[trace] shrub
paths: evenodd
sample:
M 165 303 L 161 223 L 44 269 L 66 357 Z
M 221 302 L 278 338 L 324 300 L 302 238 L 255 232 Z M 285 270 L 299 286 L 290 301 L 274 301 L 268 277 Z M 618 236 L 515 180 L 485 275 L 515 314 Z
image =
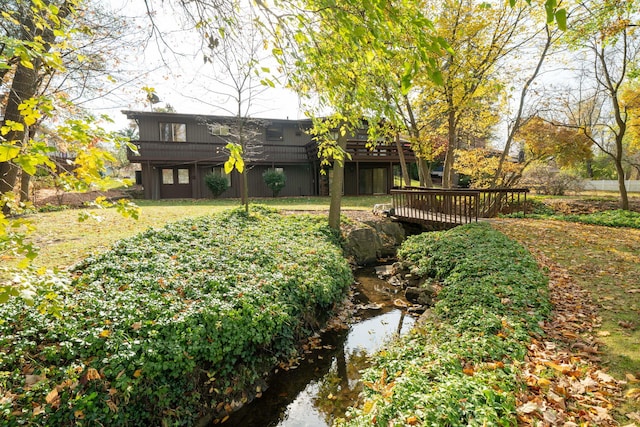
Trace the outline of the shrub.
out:
M 426 233 L 408 238 L 399 250 L 399 259 L 413 265 L 414 274 L 439 280 L 442 286 L 431 314 L 414 333 L 388 346 L 376 356 L 373 367 L 364 373 L 365 401 L 361 408 L 353 410 L 346 419 L 337 421 L 337 426 L 390 425 L 468 426 L 509 426 L 517 424 L 515 394 L 524 386 L 516 381 L 519 364 L 525 358 L 530 334 L 540 332 L 539 324 L 551 311 L 546 280 L 530 254 L 521 246 L 485 224 L 472 224 L 444 232 Z
M 92 257 L 77 266 L 70 292 L 57 291 L 64 299 L 59 318 L 45 314 L 15 298 L 0 307 L 0 351 L 0 389 L 10 397 L 0 400 L 0 425 L 18 425 L 191 425 L 206 412 L 242 400 L 242 393 L 280 362 L 294 356 L 299 339 L 310 335 L 319 318 L 330 313 L 335 303 L 344 298 L 352 280 L 351 271 L 324 218 L 307 216 L 284 217 L 258 205 L 249 217 L 242 208 L 214 216 L 185 220 L 119 242 L 109 251 Z M 35 307 L 45 301 L 46 296 L 36 296 Z
M 204 177 L 205 183 L 215 198 L 219 196 L 226 191 L 229 187 L 229 182 L 227 177 L 225 176 L 213 173 L 209 173 Z
M 555 169 L 549 166 L 544 166 L 540 165 L 530 169 L 525 172 L 521 182 L 523 185 L 533 189 L 539 194 L 554 195 L 563 195 L 569 192 L 577 193 L 584 190 L 584 181 L 576 174 L 565 171 Z
M 267 186 L 273 193 L 273 197 L 277 197 L 281 190 L 285 187 L 286 183 L 286 176 L 283 171 L 278 171 L 273 169 L 269 169 L 262 174 L 264 181 Z

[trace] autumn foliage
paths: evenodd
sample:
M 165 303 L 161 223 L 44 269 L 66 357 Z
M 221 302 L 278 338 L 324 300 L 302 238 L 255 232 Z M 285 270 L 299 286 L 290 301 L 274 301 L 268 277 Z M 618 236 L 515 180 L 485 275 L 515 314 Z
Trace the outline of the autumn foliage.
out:
M 516 140 L 523 144 L 526 159 L 530 161 L 542 160 L 547 161 L 553 160 L 560 168 L 573 166 L 592 158 L 593 154 L 591 149 L 593 142 L 585 134 L 583 129 L 558 125 L 547 121 L 535 116 L 522 127 L 516 136 Z

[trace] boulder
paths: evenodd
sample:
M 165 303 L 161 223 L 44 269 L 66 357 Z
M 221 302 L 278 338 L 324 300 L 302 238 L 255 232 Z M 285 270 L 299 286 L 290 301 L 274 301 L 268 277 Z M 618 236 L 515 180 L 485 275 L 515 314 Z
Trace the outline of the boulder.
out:
M 432 289 L 423 287 L 407 287 L 405 290 L 405 298 L 412 303 L 421 305 L 426 306 L 431 306 L 433 303 L 433 293 Z
M 347 256 L 351 257 L 357 265 L 370 265 L 376 263 L 378 259 L 384 257 L 395 256 L 397 249 L 404 240 L 405 237 L 404 230 L 400 224 L 387 220 L 380 221 L 370 221 L 361 223 L 351 228 L 344 234 L 345 242 L 345 251 Z

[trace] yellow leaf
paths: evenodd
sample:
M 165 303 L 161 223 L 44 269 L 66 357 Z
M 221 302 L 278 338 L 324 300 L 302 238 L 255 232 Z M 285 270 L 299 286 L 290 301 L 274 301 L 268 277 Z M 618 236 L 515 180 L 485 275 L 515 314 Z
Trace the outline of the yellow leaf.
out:
M 634 399 L 639 400 L 640 400 L 640 388 L 631 388 L 625 393 L 625 397 Z
M 82 410 L 76 410 L 74 413 L 75 418 L 82 419 L 84 419 L 84 414 Z
M 551 382 L 548 379 L 544 378 L 539 378 L 537 382 L 540 387 L 546 387 L 550 386 Z
M 0 163 L 6 162 L 18 156 L 20 152 L 20 147 L 14 146 L 12 145 L 0 144 Z
M 25 67 L 30 69 L 34 69 L 34 65 L 33 64 L 29 59 L 23 58 L 22 60 L 21 58 L 20 64 Z
M 370 400 L 369 400 L 365 402 L 363 406 L 363 413 L 365 414 L 369 414 L 375 407 L 376 406 L 374 402 Z
M 137 369 L 134 373 L 133 375 L 135 378 L 139 378 L 142 374 L 142 373 L 141 369 Z

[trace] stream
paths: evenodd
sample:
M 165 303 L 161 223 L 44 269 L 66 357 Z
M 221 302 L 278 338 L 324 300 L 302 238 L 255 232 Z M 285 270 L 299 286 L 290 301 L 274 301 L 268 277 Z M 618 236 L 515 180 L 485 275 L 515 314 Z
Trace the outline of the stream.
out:
M 403 295 L 398 290 L 377 276 L 374 267 L 358 269 L 354 272 L 355 282 L 354 302 L 357 306 L 356 319 L 347 330 L 331 331 L 322 335 L 317 349 L 309 350 L 297 368 L 288 370 L 281 370 L 269 379 L 269 387 L 261 396 L 232 414 L 222 425 L 244 427 L 329 427 L 335 418 L 344 416 L 346 410 L 356 402 L 362 388 L 359 372 L 368 366 L 369 356 L 380 350 L 385 343 L 396 335 L 408 332 L 414 325 L 416 318 L 393 305 L 395 301 Z

